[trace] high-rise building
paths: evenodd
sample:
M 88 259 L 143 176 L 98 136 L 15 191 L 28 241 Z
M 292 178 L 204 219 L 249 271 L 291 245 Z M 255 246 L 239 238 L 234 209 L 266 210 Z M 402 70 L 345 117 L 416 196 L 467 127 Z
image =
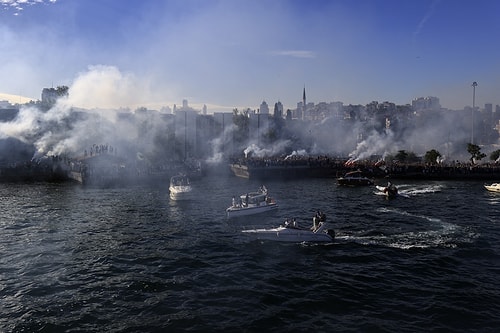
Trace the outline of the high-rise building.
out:
M 279 100 L 276 104 L 275 102 L 274 111 L 274 117 L 278 118 L 282 118 L 283 116 L 283 106 L 281 102 Z
M 258 113 L 263 114 L 269 114 L 269 109 L 268 105 L 266 101 L 263 101 L 260 105 L 260 112 Z

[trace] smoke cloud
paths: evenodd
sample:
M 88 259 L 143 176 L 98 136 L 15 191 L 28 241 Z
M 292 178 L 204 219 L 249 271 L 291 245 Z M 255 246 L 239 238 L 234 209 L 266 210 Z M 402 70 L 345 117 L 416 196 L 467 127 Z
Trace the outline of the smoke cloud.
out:
M 80 73 L 69 88 L 69 98 L 60 98 L 53 107 L 45 112 L 34 106 L 23 106 L 14 120 L 0 123 L 0 149 L 13 159 L 24 155 L 12 154 L 12 146 L 24 149 L 34 157 L 66 155 L 72 157 L 83 156 L 92 146 L 109 145 L 135 162 L 139 152 L 143 163 L 165 162 L 174 159 L 180 145 L 167 134 L 166 128 L 173 125 L 173 118 L 162 117 L 161 113 L 142 108 L 144 112 L 131 111 L 127 108 L 116 108 L 117 104 L 123 106 L 144 101 L 150 97 L 147 82 L 138 79 L 133 75 L 120 72 L 115 66 L 92 66 L 85 72 Z M 470 120 L 463 111 L 424 111 L 406 118 L 391 114 L 380 117 L 368 117 L 363 110 L 349 116 L 339 113 L 326 117 L 320 121 L 293 121 L 275 125 L 271 119 L 269 129 L 251 132 L 250 141 L 236 144 L 233 133 L 239 129 L 233 124 L 227 125 L 218 137 L 202 137 L 206 150 L 202 155 L 209 164 L 223 163 L 230 155 L 240 155 L 256 157 L 280 156 L 288 159 L 299 156 L 316 155 L 340 156 L 355 161 L 367 159 L 375 155 L 383 157 L 404 149 L 422 157 L 427 150 L 436 149 L 443 155 L 443 159 L 463 159 L 467 154 L 465 146 L 470 137 Z M 103 105 L 108 107 L 93 108 L 93 105 Z M 18 145 L 4 144 L 6 140 Z M 88 109 L 80 109 L 84 104 Z M 390 126 L 385 125 L 390 118 Z

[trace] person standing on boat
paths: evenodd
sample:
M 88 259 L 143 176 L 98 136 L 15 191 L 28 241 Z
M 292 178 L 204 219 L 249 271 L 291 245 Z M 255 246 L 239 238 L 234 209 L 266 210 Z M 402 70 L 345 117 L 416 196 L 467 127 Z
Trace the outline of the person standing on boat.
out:
M 312 231 L 316 231 L 319 227 L 321 223 L 326 221 L 326 214 L 318 210 L 313 218 L 313 225 L 311 229 Z
M 313 226 L 311 228 L 312 231 L 315 231 L 319 226 L 319 211 L 317 211 L 315 215 L 314 215 L 312 219 L 313 221 Z

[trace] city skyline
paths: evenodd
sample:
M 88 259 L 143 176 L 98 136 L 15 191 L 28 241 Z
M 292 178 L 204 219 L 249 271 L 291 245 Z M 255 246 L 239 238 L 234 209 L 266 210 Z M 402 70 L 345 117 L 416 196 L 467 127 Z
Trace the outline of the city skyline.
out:
M 389 101 L 403 106 L 418 97 L 437 96 L 444 108 L 459 109 L 472 105 L 472 82 L 479 83 L 475 92 L 475 105 L 481 106 L 487 103 L 499 104 L 500 78 L 496 75 L 499 65 L 500 47 L 494 43 L 500 35 L 500 23 L 496 17 L 500 3 L 485 0 L 474 3 L 458 3 L 449 0 L 409 2 L 392 0 L 376 1 L 205 1 L 146 1 L 125 3 L 114 0 L 94 2 L 75 0 L 26 1 L 6 0 L 0 4 L 1 73 L 9 79 L 0 81 L 0 98 L 16 103 L 39 99 L 42 87 L 65 85 L 70 87 L 70 102 L 75 106 L 91 108 L 148 107 L 158 109 L 164 106 L 180 105 L 185 98 L 198 110 L 206 103 L 210 113 L 238 108 L 257 109 L 262 100 L 271 105 L 280 100 L 285 109 L 294 109 L 301 100 L 303 86 L 307 89 L 307 101 L 320 102 L 340 101 L 346 104 L 367 104 L 373 101 Z

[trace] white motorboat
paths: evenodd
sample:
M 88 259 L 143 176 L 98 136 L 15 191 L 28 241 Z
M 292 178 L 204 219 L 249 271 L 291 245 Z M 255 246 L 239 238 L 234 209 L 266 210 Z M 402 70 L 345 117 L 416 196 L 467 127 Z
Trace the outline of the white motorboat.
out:
M 372 185 L 375 183 L 371 179 L 363 175 L 362 171 L 359 170 L 346 173 L 343 177 L 339 177 L 337 180 L 338 185 L 343 186 L 349 186 L 353 187 L 360 186 L 367 186 Z
M 334 231 L 330 229 L 326 229 L 324 222 L 320 222 L 320 226 L 317 230 L 313 231 L 309 229 L 300 228 L 296 228 L 292 226 L 280 226 L 276 228 L 264 229 L 255 229 L 243 230 L 242 232 L 247 235 L 259 240 L 268 240 L 286 242 L 332 242 L 334 239 Z
M 187 199 L 191 198 L 192 187 L 189 178 L 185 175 L 178 175 L 171 177 L 169 189 L 170 193 L 170 198 L 174 200 L 180 200 Z
M 484 185 L 484 186 L 488 191 L 495 192 L 500 192 L 500 183 L 493 183 L 490 185 Z
M 258 191 L 254 192 L 250 192 L 242 195 L 238 198 L 233 198 L 232 205 L 226 209 L 227 218 L 231 218 L 236 217 L 252 215 L 274 210 L 278 208 L 278 204 L 275 199 L 269 196 L 267 188 L 263 185 Z
M 303 228 L 298 226 L 294 223 L 289 223 L 285 222 L 285 225 L 281 225 L 277 228 L 263 229 L 254 229 L 244 230 L 241 232 L 258 240 L 268 240 L 286 242 L 294 242 L 298 243 L 303 242 L 333 242 L 335 237 L 335 233 L 333 229 L 327 229 L 325 221 L 316 222 L 313 217 L 314 224 L 313 228 Z

